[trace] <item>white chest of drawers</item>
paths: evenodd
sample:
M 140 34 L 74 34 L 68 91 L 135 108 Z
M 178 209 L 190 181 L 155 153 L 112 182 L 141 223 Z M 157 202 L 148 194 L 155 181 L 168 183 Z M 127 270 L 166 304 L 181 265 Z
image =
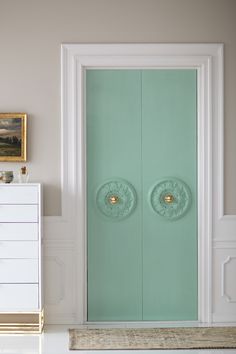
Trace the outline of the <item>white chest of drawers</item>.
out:
M 41 184 L 0 184 L 0 332 L 8 331 L 21 332 L 41 332 L 43 325 L 42 281 L 42 268 L 41 261 L 42 257 L 41 206 Z

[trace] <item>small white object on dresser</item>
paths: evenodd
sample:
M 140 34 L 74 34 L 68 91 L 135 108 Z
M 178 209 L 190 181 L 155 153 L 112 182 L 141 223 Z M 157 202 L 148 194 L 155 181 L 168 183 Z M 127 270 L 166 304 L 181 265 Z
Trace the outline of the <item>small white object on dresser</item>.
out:
M 41 225 L 42 209 L 42 200 L 41 185 L 34 183 L 29 183 L 25 184 L 0 184 L 0 332 L 29 333 L 41 333 L 43 328 L 43 312 L 42 289 L 42 229 Z

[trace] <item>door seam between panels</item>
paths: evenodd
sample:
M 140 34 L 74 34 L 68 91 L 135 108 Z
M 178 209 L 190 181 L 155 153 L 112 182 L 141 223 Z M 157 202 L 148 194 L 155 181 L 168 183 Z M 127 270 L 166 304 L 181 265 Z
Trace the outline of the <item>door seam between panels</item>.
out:
M 143 120 L 143 104 L 142 106 L 143 100 L 143 95 L 142 88 L 143 90 L 142 81 L 142 76 L 143 72 L 144 71 L 140 70 L 140 99 L 141 119 L 141 128 L 140 126 L 141 132 L 141 144 L 140 142 L 141 148 L 141 174 L 140 172 L 141 178 L 141 192 L 140 196 L 141 196 L 140 200 L 141 204 L 141 264 L 142 268 L 141 277 L 141 301 L 142 319 L 143 322 L 143 298 L 144 294 L 143 283 Z

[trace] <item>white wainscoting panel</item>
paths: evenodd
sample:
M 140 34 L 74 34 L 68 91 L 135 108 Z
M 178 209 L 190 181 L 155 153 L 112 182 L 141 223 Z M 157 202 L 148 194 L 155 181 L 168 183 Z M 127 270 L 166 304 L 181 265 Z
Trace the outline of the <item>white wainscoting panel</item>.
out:
M 236 242 L 222 242 L 220 243 L 215 243 L 214 248 L 213 266 L 214 272 L 213 282 L 214 286 L 213 299 L 213 322 L 235 322 L 236 316 Z
M 44 242 L 44 283 L 45 305 L 45 319 L 47 324 L 68 324 L 75 323 L 76 314 L 75 301 L 75 267 L 74 263 L 75 255 L 75 248 L 73 242 L 62 242 L 59 241 L 55 242 Z

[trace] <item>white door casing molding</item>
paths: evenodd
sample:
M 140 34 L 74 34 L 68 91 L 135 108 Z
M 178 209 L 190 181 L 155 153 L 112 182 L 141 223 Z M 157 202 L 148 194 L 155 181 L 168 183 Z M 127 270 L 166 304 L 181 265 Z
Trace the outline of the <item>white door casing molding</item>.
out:
M 199 279 L 198 283 L 199 315 L 199 322 L 212 322 L 212 270 L 213 234 L 213 201 L 218 196 L 213 194 L 213 183 L 222 184 L 223 172 L 223 146 L 219 146 L 219 142 L 223 145 L 223 44 L 62 44 L 62 126 L 62 168 L 64 185 L 62 201 L 63 216 L 62 221 L 67 224 L 73 253 L 74 271 L 71 290 L 73 292 L 74 306 L 73 322 L 80 323 L 86 323 L 86 188 L 86 153 L 84 75 L 87 68 L 131 68 L 135 69 L 144 68 L 196 68 L 198 75 L 198 214 L 198 269 Z M 213 174 L 213 160 L 217 161 L 214 165 L 218 172 Z M 220 205 L 218 200 L 217 206 L 219 215 Z M 219 155 L 222 160 L 218 161 Z

